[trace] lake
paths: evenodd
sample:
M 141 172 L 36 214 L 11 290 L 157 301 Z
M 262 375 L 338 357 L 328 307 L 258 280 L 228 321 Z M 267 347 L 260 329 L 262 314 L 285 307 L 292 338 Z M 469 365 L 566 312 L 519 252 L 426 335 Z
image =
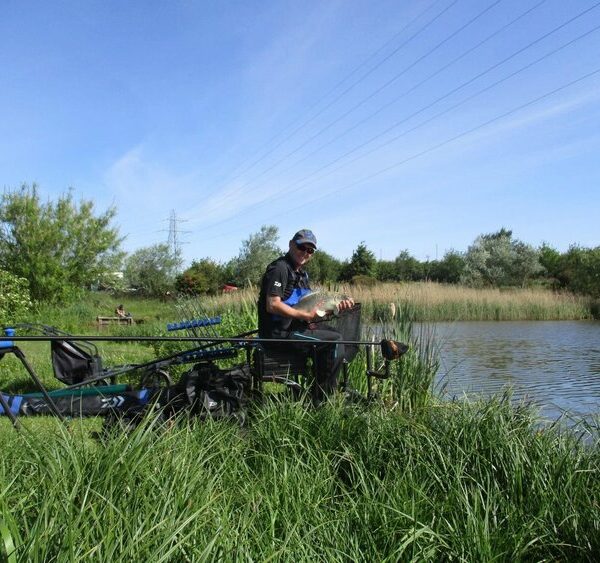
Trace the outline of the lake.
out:
M 473 393 L 486 396 L 500 393 L 508 387 L 512 388 L 514 399 L 527 399 L 539 406 L 541 415 L 548 419 L 555 419 L 565 412 L 577 418 L 600 414 L 600 322 L 570 321 L 525 321 L 521 322 L 463 322 L 435 324 L 435 339 L 439 352 L 441 363 L 436 382 L 436 391 L 446 397 L 460 396 Z

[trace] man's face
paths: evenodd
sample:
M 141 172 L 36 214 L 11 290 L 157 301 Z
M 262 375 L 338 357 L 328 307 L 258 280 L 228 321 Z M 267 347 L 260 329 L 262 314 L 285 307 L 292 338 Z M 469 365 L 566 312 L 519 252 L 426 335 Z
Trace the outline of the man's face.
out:
M 289 246 L 290 250 L 290 254 L 293 260 L 297 267 L 301 267 L 308 263 L 313 254 L 316 250 L 313 245 L 309 244 L 298 244 L 291 240 Z

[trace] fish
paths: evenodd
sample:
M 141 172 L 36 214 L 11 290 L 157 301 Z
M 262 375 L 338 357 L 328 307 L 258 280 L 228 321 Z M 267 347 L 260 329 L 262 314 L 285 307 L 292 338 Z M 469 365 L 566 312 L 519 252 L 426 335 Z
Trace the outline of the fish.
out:
M 339 304 L 344 300 L 348 299 L 348 297 L 342 295 L 332 294 L 320 291 L 314 291 L 303 296 L 293 308 L 309 312 L 317 307 L 316 316 L 323 317 L 328 313 L 332 313 L 336 316 L 339 312 Z

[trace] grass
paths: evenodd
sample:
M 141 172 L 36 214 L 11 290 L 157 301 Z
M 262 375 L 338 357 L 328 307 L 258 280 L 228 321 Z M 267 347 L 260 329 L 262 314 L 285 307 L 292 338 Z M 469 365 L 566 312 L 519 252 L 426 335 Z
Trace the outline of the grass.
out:
M 297 404 L 270 404 L 255 412 L 250 424 L 243 428 L 227 423 L 183 421 L 171 428 L 153 428 L 151 422 L 128 436 L 118 435 L 102 443 L 92 441 L 80 427 L 66 429 L 51 421 L 32 432 L 3 434 L 4 454 L 0 462 L 0 513 L 22 561 L 149 561 L 260 560 L 336 561 L 543 560 L 591 561 L 600 548 L 600 488 L 598 451 L 555 429 L 537 432 L 530 411 L 501 402 L 420 409 L 409 414 L 377 407 L 364 411 L 337 404 L 310 411 Z
M 381 399 L 367 408 L 344 404 L 340 397 L 315 411 L 295 402 L 273 401 L 254 406 L 244 427 L 230 422 L 199 421 L 182 417 L 174 426 L 149 418 L 131 434 L 115 434 L 101 441 L 91 438 L 91 431 L 100 429 L 100 420 L 69 421 L 66 426 L 46 417 L 22 419 L 24 431 L 15 433 L 6 419 L 0 421 L 0 561 L 227 561 L 231 560 L 364 561 L 593 561 L 600 550 L 600 422 L 567 429 L 557 424 L 541 428 L 535 412 L 504 397 L 478 403 L 438 403 L 430 393 L 436 366 L 427 325 L 415 325 L 413 312 L 406 306 L 385 322 L 385 334 L 411 343 L 411 352 L 391 370 L 391 378 L 377 387 Z M 226 335 L 252 328 L 256 314 L 248 298 L 222 299 Z M 151 321 L 135 327 L 115 327 L 110 330 L 160 331 L 167 320 L 173 320 L 173 305 L 132 302 L 129 306 L 136 316 L 137 305 Z M 39 318 L 63 320 L 72 332 L 81 333 L 96 314 L 93 302 L 59 311 L 42 311 Z M 106 346 L 101 353 L 108 364 L 152 357 L 155 350 L 145 345 L 120 343 Z M 27 342 L 27 355 L 49 385 L 52 381 L 47 345 Z M 27 380 L 15 372 L 9 356 L 0 363 L 2 389 L 25 390 Z M 365 392 L 364 355 L 359 355 L 351 367 L 352 384 Z

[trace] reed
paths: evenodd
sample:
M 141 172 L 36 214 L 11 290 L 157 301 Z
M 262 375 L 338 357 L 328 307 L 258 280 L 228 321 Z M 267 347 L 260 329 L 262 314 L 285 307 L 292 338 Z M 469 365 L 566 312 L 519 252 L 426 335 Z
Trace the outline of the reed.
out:
M 414 283 L 384 283 L 371 287 L 337 287 L 331 289 L 348 293 L 357 301 L 362 302 L 364 317 L 374 322 L 389 320 L 394 312 L 406 308 L 410 309 L 416 321 L 520 320 L 576 320 L 592 318 L 592 302 L 587 298 L 567 293 L 559 293 L 544 289 L 515 288 L 505 289 L 476 289 L 463 286 L 447 285 L 430 282 L 416 282 Z M 222 296 L 202 298 L 207 310 L 218 311 L 224 308 L 235 312 L 255 305 L 257 294 L 255 287 Z
M 390 304 L 394 303 L 396 307 L 411 307 L 416 320 L 425 321 L 492 320 L 567 320 L 591 318 L 589 300 L 566 293 L 557 293 L 540 289 L 476 289 L 460 286 L 421 282 L 406 284 L 382 284 L 369 289 L 356 288 L 354 292 L 355 298 L 371 308 L 373 317 L 387 318 L 390 314 Z

